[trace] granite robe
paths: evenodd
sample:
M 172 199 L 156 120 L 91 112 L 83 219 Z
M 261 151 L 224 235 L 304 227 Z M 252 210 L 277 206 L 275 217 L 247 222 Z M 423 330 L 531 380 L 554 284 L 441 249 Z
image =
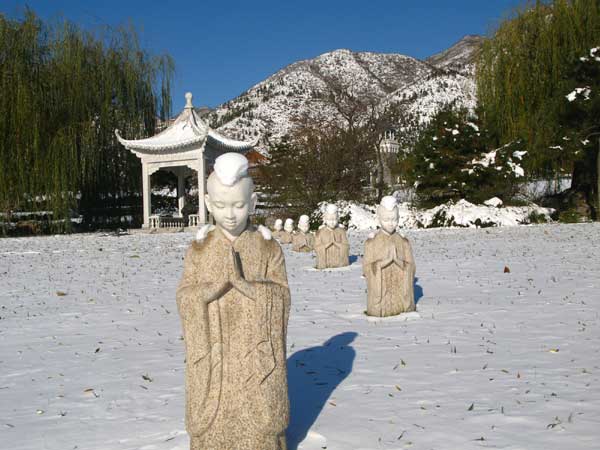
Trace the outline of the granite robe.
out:
M 292 241 L 292 233 L 287 231 L 283 230 L 279 235 L 278 239 L 281 244 L 290 244 Z
M 415 310 L 414 295 L 414 278 L 416 268 L 410 244 L 408 240 L 397 233 L 389 234 L 380 229 L 376 235 L 365 242 L 365 249 L 363 261 L 363 272 L 367 280 L 368 290 L 367 314 L 371 316 L 385 317 Z M 383 268 L 381 263 L 387 263 Z
M 256 229 L 250 227 L 232 242 L 217 228 L 209 232 L 203 240 L 193 242 L 185 257 L 183 277 L 177 291 L 177 304 L 182 321 L 186 351 L 186 427 L 191 439 L 191 450 L 286 450 L 285 431 L 289 421 L 289 407 L 286 364 L 286 336 L 290 305 L 290 295 L 282 250 L 275 240 L 266 238 Z M 207 303 L 201 301 L 206 289 L 228 280 L 234 264 L 232 249 L 238 254 L 244 279 L 259 285 L 257 299 L 250 299 L 232 286 L 217 300 Z
M 316 268 L 319 269 L 343 267 L 349 265 L 349 243 L 347 238 L 346 231 L 341 225 L 334 229 L 324 226 L 319 229 L 316 233 L 314 247 L 317 258 L 317 263 Z
M 315 238 L 313 233 L 309 232 L 305 233 L 301 231 L 297 231 L 292 234 L 292 250 L 296 252 L 309 252 L 313 250 L 314 246 L 314 242 Z

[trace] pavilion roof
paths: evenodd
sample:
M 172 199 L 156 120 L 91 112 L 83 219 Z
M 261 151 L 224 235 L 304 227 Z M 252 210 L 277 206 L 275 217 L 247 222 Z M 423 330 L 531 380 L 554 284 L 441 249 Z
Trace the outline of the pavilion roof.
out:
M 240 141 L 228 138 L 210 128 L 208 124 L 198 116 L 192 105 L 192 93 L 186 93 L 186 105 L 182 113 L 175 119 L 173 123 L 164 130 L 152 137 L 135 140 L 124 139 L 120 134 L 119 130 L 114 131 L 120 143 L 129 150 L 145 153 L 153 153 L 185 151 L 194 146 L 199 146 L 206 140 L 208 145 L 224 152 L 244 152 L 250 150 L 258 143 L 258 139 L 251 141 Z

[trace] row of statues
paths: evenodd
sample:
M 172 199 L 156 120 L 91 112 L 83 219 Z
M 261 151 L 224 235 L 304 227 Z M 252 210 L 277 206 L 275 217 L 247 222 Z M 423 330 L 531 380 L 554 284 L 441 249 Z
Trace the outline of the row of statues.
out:
M 379 231 L 369 236 L 365 243 L 365 249 L 363 259 L 363 274 L 367 281 L 368 294 L 367 305 L 367 316 L 387 317 L 415 310 L 414 295 L 414 277 L 416 268 L 410 242 L 395 231 L 398 227 L 399 215 L 396 199 L 390 195 L 383 198 L 377 209 L 377 215 L 380 227 Z M 316 269 L 322 269 L 349 266 L 349 245 L 345 228 L 339 222 L 338 208 L 332 204 L 328 204 L 323 215 L 323 223 L 315 235 L 309 232 L 309 218 L 305 215 L 301 216 L 298 222 L 298 230 L 294 232 L 294 223 L 292 219 L 287 219 L 282 229 L 282 219 L 277 219 L 274 226 L 274 236 L 283 244 L 292 243 L 292 250 L 304 252 L 314 250 L 316 254 Z
M 304 252 L 315 251 L 318 269 L 349 266 L 349 245 L 345 228 L 339 224 L 338 209 L 328 204 L 323 215 L 323 224 L 315 234 L 309 232 L 309 216 L 300 216 L 296 232 L 291 219 L 276 222 L 274 233 L 264 226 L 253 227 L 248 220 L 257 202 L 253 180 L 248 176 L 248 160 L 238 153 L 226 153 L 216 159 L 213 172 L 207 181 L 206 205 L 216 224 L 201 226 L 185 257 L 183 275 L 177 290 L 177 304 L 182 323 L 186 354 L 186 428 L 190 437 L 190 450 L 286 450 L 285 431 L 289 422 L 286 361 L 286 339 L 290 305 L 290 296 L 283 252 L 278 242 L 292 244 L 294 250 Z M 377 209 L 381 229 L 366 241 L 362 268 L 368 284 L 368 315 L 387 316 L 414 310 L 413 285 L 415 266 L 409 242 L 397 233 L 398 209 L 393 197 L 385 197 Z

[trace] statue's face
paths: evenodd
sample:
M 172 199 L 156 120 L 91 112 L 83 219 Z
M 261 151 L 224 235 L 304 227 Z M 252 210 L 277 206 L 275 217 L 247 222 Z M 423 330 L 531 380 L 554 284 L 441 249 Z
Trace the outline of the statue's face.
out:
M 308 222 L 299 222 L 298 225 L 298 229 L 304 233 L 308 232 L 310 226 Z
M 382 207 L 378 207 L 378 215 L 379 223 L 382 229 L 389 234 L 393 234 L 396 230 L 399 222 L 398 212 L 397 207 L 390 211 Z
M 281 231 L 283 227 L 282 221 L 278 219 L 278 220 L 275 221 L 274 227 L 275 231 Z
M 232 186 L 225 186 L 216 179 L 210 185 L 205 199 L 208 211 L 212 214 L 217 225 L 232 236 L 236 237 L 240 235 L 246 228 L 249 215 L 253 212 L 256 204 L 256 195 L 252 191 L 250 179 L 242 179 Z
M 294 228 L 294 226 L 293 222 L 289 221 L 286 221 L 284 228 L 285 231 L 288 232 L 292 232 Z
M 338 215 L 336 214 L 324 214 L 323 219 L 324 224 L 329 228 L 332 229 L 336 228 L 338 225 Z

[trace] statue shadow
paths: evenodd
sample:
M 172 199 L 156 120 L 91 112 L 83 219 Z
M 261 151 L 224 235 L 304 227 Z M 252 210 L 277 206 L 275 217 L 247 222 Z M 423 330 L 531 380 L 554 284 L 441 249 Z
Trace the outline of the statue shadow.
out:
M 290 403 L 290 423 L 287 429 L 288 450 L 297 450 L 299 445 L 305 438 L 331 395 L 337 387 L 351 372 L 356 353 L 351 344 L 358 335 L 354 332 L 345 332 L 332 337 L 320 346 L 313 347 L 297 351 L 287 359 L 288 383 L 288 388 Z
M 420 300 L 423 296 L 423 288 L 418 283 L 419 278 L 415 277 L 414 282 L 414 301 L 416 306 Z

